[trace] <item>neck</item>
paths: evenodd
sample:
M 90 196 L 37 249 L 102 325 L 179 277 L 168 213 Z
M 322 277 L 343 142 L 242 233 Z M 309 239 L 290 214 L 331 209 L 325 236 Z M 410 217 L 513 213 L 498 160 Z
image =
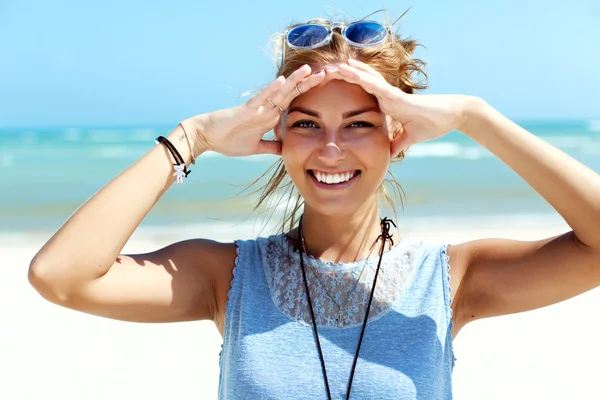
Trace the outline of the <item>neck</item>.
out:
M 325 216 L 305 205 L 302 220 L 302 234 L 307 253 L 325 261 L 340 262 L 351 262 L 379 252 L 380 245 L 373 245 L 381 233 L 381 226 L 376 202 L 366 208 L 350 215 Z

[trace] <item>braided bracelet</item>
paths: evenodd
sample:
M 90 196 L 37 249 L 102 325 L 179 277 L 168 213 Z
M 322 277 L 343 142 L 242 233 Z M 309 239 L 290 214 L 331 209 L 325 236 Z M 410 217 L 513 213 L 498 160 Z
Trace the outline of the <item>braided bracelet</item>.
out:
M 182 156 L 171 142 L 167 138 L 160 136 L 154 140 L 158 146 L 161 142 L 167 148 L 175 160 L 174 168 L 175 172 L 173 174 L 176 178 L 176 183 L 182 183 L 183 179 L 187 177 L 191 171 L 187 169 L 184 161 Z

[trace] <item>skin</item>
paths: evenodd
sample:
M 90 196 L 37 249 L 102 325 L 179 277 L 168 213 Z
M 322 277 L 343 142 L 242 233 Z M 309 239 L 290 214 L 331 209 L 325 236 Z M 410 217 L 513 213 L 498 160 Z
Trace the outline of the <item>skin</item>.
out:
M 388 118 L 379 108 L 375 97 L 366 93 L 360 86 L 329 78 L 308 93 L 295 99 L 277 131 L 278 136 L 283 138 L 282 155 L 287 170 L 294 184 L 305 200 L 305 207 L 303 215 L 303 227 L 307 250 L 312 254 L 323 259 L 348 262 L 359 258 L 365 254 L 380 233 L 377 204 L 377 191 L 387 172 L 390 161 L 390 134 L 388 130 Z M 316 186 L 311 170 L 331 173 L 360 171 L 347 189 L 329 190 Z M 297 236 L 296 232 L 292 232 L 292 236 Z
M 381 76 L 367 65 L 351 61 L 325 73 L 313 74 L 306 65 L 286 79 L 280 77 L 244 105 L 187 119 L 168 136 L 189 164 L 192 151 L 197 157 L 209 150 L 232 156 L 269 153 L 282 155 L 290 176 L 306 201 L 303 225 L 308 253 L 326 260 L 347 261 L 366 256 L 379 231 L 375 193 L 393 156 L 410 145 L 439 137 L 453 130 L 460 130 L 497 156 L 548 201 L 573 229 L 562 235 L 528 242 L 503 239 L 486 239 L 450 246 L 448 252 L 452 261 L 451 275 L 454 316 L 454 336 L 472 320 L 540 308 L 570 298 L 600 285 L 600 175 L 505 118 L 481 99 L 457 95 L 409 95 L 387 84 Z M 234 244 L 198 239 L 181 242 L 147 254 L 127 255 L 119 254 L 129 237 L 158 199 L 174 183 L 170 154 L 158 145 L 88 200 L 42 248 L 31 262 L 28 279 L 43 297 L 62 306 L 105 317 L 129 321 L 162 322 L 212 319 L 223 335 L 226 302 L 236 253 Z M 330 171 L 360 170 L 360 174 L 346 189 L 334 190 L 319 188 L 307 171 L 312 169 Z M 262 135 L 275 127 L 278 141 L 263 141 Z M 191 139 L 192 147 L 179 139 L 185 130 Z M 370 110 L 350 117 L 345 113 L 366 109 Z M 294 89 L 300 83 L 305 94 L 301 95 Z M 288 111 L 283 114 L 266 100 Z M 135 198 L 135 202 L 122 202 L 123 198 Z M 391 134 L 399 126 L 399 136 Z

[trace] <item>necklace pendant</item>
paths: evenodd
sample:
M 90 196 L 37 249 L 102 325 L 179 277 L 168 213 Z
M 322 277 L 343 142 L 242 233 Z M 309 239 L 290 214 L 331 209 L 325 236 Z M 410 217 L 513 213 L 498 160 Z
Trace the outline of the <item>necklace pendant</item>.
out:
M 336 320 L 339 328 L 342 328 L 343 326 L 344 319 L 343 312 L 341 309 L 337 314 L 336 316 Z

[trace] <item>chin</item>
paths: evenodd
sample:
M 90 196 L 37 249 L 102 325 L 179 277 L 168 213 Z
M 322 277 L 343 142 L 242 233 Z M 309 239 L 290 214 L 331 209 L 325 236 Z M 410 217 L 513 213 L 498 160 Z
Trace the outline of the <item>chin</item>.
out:
M 327 200 L 305 199 L 305 209 L 308 208 L 314 213 L 326 217 L 343 217 L 355 215 L 360 210 L 363 203 L 358 202 L 340 198 L 335 200 L 331 199 Z

